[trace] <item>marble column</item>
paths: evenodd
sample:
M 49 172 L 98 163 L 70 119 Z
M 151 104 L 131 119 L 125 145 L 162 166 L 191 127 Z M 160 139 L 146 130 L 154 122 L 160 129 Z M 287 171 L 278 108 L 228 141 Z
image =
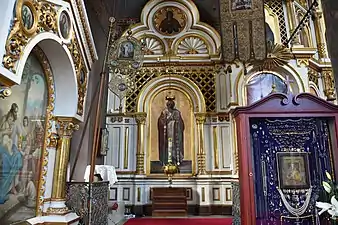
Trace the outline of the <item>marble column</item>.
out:
M 198 137 L 198 151 L 197 155 L 198 167 L 198 174 L 201 175 L 205 175 L 206 173 L 206 158 L 204 146 L 204 124 L 206 120 L 205 114 L 200 113 L 196 113 L 195 116 L 197 125 Z
M 48 214 L 59 215 L 63 215 L 68 213 L 69 211 L 65 204 L 66 198 L 66 181 L 67 167 L 69 159 L 71 140 L 73 132 L 79 129 L 79 125 L 75 124 L 72 118 L 57 118 L 57 129 L 59 138 L 57 142 L 55 163 L 54 167 L 53 184 L 51 202 L 50 206 L 47 211 Z
M 327 50 L 326 48 L 325 39 L 321 23 L 321 21 L 323 14 L 322 12 L 315 12 L 314 15 L 314 26 L 316 38 L 318 53 L 319 58 L 320 60 L 328 58 Z
M 294 4 L 294 0 L 286 0 L 286 5 L 288 21 L 290 32 L 290 37 L 294 31 L 295 30 L 297 26 L 296 21 L 295 11 Z M 300 45 L 299 36 L 297 33 L 291 42 L 292 45 Z
M 144 133 L 145 126 L 147 114 L 145 113 L 139 113 L 135 114 L 135 119 L 137 123 L 137 144 L 136 163 L 136 174 L 137 174 L 141 175 L 145 173 L 144 168 L 144 155 L 145 157 L 144 150 L 144 142 L 145 138 Z

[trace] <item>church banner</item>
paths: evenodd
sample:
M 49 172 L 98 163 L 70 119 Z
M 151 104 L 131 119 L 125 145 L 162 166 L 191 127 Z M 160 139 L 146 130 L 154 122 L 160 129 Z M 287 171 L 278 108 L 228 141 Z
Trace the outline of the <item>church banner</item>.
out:
M 264 1 L 262 0 L 220 0 L 220 12 L 221 22 L 223 59 L 227 62 L 231 62 L 237 59 L 241 61 L 258 60 L 263 60 L 266 55 L 265 30 Z

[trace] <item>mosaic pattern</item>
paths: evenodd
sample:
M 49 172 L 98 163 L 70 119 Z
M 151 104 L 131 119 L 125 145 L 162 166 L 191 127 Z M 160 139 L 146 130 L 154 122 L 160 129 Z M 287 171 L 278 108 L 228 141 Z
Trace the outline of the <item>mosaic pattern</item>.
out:
M 180 75 L 191 80 L 198 86 L 205 98 L 206 108 L 208 112 L 214 112 L 216 109 L 216 100 L 215 73 L 213 68 L 204 68 L 199 70 L 184 70 L 176 69 L 175 71 Z M 136 74 L 135 83 L 136 90 L 135 88 L 126 98 L 126 112 L 136 112 L 136 107 L 138 96 L 142 88 L 151 80 L 162 75 L 166 75 L 165 71 L 161 71 L 161 68 L 149 69 L 147 68 Z

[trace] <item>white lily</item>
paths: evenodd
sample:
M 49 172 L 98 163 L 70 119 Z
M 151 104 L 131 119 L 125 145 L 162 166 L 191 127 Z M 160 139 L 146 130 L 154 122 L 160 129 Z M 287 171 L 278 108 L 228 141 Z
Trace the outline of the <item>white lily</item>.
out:
M 318 214 L 320 215 L 326 211 L 333 217 L 338 217 L 338 202 L 334 195 L 331 199 L 331 205 L 330 203 L 322 202 L 316 202 L 316 207 L 320 208 L 321 210 Z
M 330 193 L 331 192 L 331 188 L 330 184 L 325 181 L 322 182 L 324 188 L 327 193 Z

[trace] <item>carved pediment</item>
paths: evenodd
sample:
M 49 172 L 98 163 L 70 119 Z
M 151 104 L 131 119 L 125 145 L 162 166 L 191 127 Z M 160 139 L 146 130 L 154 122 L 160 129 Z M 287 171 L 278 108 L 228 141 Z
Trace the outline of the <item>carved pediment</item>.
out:
M 205 23 L 200 22 L 198 9 L 192 1 L 178 0 L 165 1 L 163 0 L 153 0 L 146 4 L 141 15 L 141 22 L 130 28 L 132 32 L 132 36 L 145 43 L 145 52 L 144 63 L 165 62 L 207 62 L 220 61 L 221 57 L 221 39 L 219 33 L 212 27 Z M 122 35 L 128 35 L 126 33 Z

